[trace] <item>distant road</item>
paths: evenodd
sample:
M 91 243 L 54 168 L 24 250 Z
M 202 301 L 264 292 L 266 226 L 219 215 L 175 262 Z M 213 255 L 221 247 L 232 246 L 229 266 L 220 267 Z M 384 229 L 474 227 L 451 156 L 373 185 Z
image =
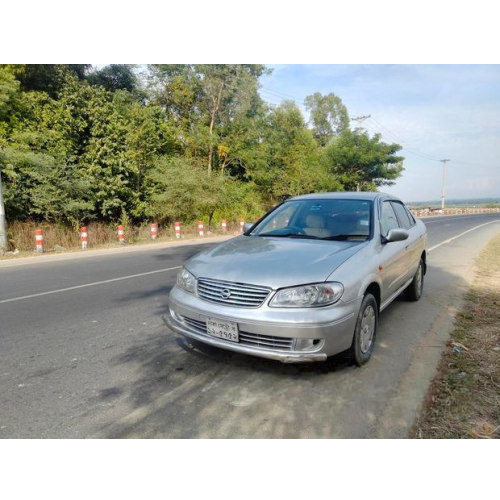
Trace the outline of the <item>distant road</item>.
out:
M 411 386 L 415 394 L 406 394 L 404 406 L 398 397 L 405 389 L 405 379 L 414 371 L 417 352 L 435 360 L 451 317 L 450 304 L 455 305 L 465 283 L 464 276 L 478 251 L 494 233 L 500 231 L 499 214 L 425 218 L 431 251 L 423 299 L 414 305 L 399 299 L 382 314 L 378 342 L 371 362 L 361 369 L 348 365 L 341 356 L 324 364 L 291 366 L 217 350 L 195 348 L 166 329 L 161 320 L 169 291 L 183 262 L 209 244 L 162 249 L 151 247 L 138 252 L 106 254 L 54 262 L 41 259 L 39 264 L 0 268 L 0 438 L 157 437 L 367 437 L 404 434 L 407 421 L 412 416 L 433 367 L 431 363 L 418 378 L 423 389 Z M 436 246 L 463 233 L 461 237 L 440 246 Z
M 430 248 L 450 238 L 479 225 L 498 220 L 500 220 L 500 213 L 494 213 L 492 214 L 468 215 L 446 216 L 426 217 L 421 219 L 426 225 L 428 233 L 428 245 Z

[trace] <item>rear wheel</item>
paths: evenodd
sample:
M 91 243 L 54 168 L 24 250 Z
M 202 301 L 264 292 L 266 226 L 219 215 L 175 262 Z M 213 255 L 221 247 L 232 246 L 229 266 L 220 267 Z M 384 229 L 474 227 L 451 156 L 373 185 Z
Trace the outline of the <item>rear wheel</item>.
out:
M 378 321 L 378 308 L 376 300 L 372 294 L 368 293 L 364 297 L 359 311 L 354 334 L 353 341 L 350 351 L 351 356 L 357 365 L 360 366 L 367 362 L 371 357 L 374 347 Z
M 421 298 L 423 289 L 424 273 L 424 264 L 421 258 L 418 268 L 411 283 L 406 290 L 405 294 L 408 299 L 412 301 L 417 301 Z

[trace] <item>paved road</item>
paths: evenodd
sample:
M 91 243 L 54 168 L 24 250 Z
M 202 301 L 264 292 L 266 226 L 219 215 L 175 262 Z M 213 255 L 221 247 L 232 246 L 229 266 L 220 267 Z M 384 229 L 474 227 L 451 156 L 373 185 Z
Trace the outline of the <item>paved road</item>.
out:
M 153 247 L 136 252 L 102 254 L 76 259 L 55 261 L 44 258 L 0 265 L 0 437 L 59 438 L 100 437 L 277 437 L 402 437 L 407 431 L 437 359 L 473 258 L 492 235 L 500 230 L 500 223 L 492 223 L 466 233 L 469 229 L 500 219 L 499 214 L 426 218 L 431 253 L 423 300 L 415 304 L 398 300 L 382 314 L 377 346 L 371 362 L 361 369 L 350 366 L 341 355 L 321 365 L 287 365 L 193 345 L 166 330 L 162 322 L 167 294 L 174 282 L 177 269 L 188 257 L 202 249 L 198 246 Z

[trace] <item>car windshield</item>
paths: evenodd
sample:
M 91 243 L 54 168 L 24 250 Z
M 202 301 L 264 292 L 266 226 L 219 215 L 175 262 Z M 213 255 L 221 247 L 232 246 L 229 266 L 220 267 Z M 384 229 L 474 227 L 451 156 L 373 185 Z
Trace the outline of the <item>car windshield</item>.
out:
M 370 238 L 371 233 L 371 220 L 372 202 L 365 200 L 341 199 L 305 199 L 303 200 L 292 200 L 284 203 L 265 217 L 249 234 L 253 236 L 266 237 L 280 237 L 347 241 L 348 240 L 366 240 Z

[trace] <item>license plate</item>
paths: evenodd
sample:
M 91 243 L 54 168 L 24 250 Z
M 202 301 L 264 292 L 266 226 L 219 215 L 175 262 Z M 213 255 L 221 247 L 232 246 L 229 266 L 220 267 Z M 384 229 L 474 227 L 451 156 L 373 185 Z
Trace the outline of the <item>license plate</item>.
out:
M 226 340 L 234 342 L 239 342 L 238 328 L 237 323 L 224 321 L 208 318 L 206 323 L 207 327 L 207 333 L 212 336 Z

